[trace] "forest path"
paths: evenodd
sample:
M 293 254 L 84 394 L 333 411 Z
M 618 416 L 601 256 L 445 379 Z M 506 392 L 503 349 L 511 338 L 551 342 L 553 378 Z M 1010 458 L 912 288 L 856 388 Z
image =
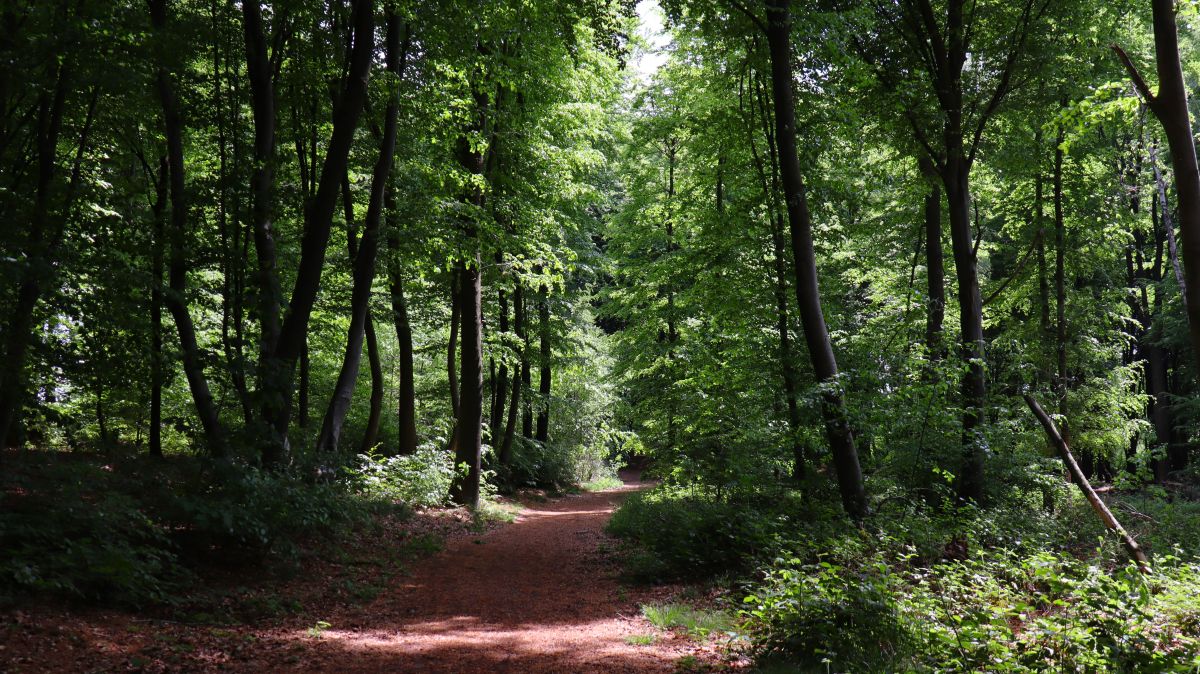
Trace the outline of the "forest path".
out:
M 262 636 L 271 640 L 308 642 L 298 661 L 288 666 L 303 671 L 371 672 L 672 672 L 676 661 L 695 646 L 685 639 L 660 634 L 653 645 L 631 645 L 626 638 L 656 632 L 640 614 L 639 604 L 651 590 L 624 589 L 617 580 L 617 569 L 601 548 L 604 527 L 618 503 L 630 493 L 647 486 L 635 472 L 622 473 L 624 486 L 525 506 L 513 523 L 477 537 L 463 537 L 451 542 L 444 551 L 415 565 L 411 576 L 403 577 L 375 601 L 325 618 L 332 625 L 316 639 L 305 632 L 283 632 Z

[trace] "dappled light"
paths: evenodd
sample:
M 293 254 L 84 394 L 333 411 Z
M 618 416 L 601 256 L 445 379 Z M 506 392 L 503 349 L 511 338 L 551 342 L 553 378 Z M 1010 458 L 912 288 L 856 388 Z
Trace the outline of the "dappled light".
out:
M 0 3 L 0 673 L 85 672 L 812 673 L 1200 672 L 1200 168 L 1195 143 L 1200 94 L 1200 0 L 5 0 Z

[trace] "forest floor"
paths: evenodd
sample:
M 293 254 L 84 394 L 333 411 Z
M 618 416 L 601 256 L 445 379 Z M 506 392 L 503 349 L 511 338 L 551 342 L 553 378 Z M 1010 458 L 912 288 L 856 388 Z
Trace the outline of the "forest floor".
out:
M 622 487 L 552 499 L 526 498 L 512 523 L 481 532 L 462 526 L 439 532 L 447 535 L 444 550 L 409 565 L 403 572 L 386 575 L 374 598 L 363 601 L 330 601 L 337 593 L 310 588 L 288 617 L 216 625 L 155 619 L 124 612 L 56 606 L 27 607 L 0 617 L 0 672 L 199 671 L 418 672 L 645 672 L 706 671 L 722 667 L 718 646 L 682 634 L 658 631 L 640 613 L 641 604 L 671 600 L 682 588 L 629 586 L 620 582 L 614 542 L 603 530 L 613 510 L 626 495 L 645 486 L 637 473 L 627 472 Z M 348 583 L 331 570 L 338 564 L 309 564 L 294 582 L 309 585 Z

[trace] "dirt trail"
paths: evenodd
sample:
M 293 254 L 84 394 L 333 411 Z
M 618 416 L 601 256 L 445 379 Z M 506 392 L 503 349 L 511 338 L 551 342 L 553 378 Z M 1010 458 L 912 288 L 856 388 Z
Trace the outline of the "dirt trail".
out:
M 719 661 L 715 648 L 654 629 L 640 614 L 639 604 L 668 599 L 678 587 L 628 588 L 618 583 L 616 563 L 603 550 L 605 524 L 622 498 L 648 485 L 629 472 L 622 487 L 525 506 L 515 522 L 476 536 L 460 535 L 451 538 L 445 550 L 414 565 L 411 574 L 393 579 L 379 597 L 369 604 L 306 605 L 303 614 L 276 627 L 249 624 L 221 627 L 143 618 L 119 611 L 42 608 L 15 612 L 0 623 L 0 674 L 32 672 L 343 672 L 518 673 L 674 672 L 679 658 L 690 654 L 699 664 Z M 649 645 L 630 644 L 627 639 L 632 636 L 654 636 Z M 330 626 L 312 630 L 317 619 Z M 303 582 L 323 582 L 315 576 Z
M 275 641 L 308 640 L 300 661 L 289 666 L 304 671 L 380 672 L 671 672 L 677 659 L 691 648 L 686 640 L 666 638 L 649 645 L 630 645 L 626 637 L 655 632 L 638 613 L 639 593 L 622 589 L 616 578 L 616 570 L 598 549 L 606 522 L 621 499 L 644 485 L 631 473 L 623 487 L 527 506 L 513 523 L 476 538 L 460 538 L 441 553 L 426 560 L 374 602 L 327 618 L 331 625 L 317 640 L 304 633 L 282 631 L 265 637 Z

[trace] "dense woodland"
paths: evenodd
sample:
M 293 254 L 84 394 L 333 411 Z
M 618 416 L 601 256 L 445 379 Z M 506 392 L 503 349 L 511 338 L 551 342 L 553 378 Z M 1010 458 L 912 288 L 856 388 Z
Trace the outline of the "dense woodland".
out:
M 18 604 L 46 594 L 138 608 L 167 602 L 217 558 L 251 556 L 285 566 L 315 531 L 349 530 L 389 508 L 455 504 L 483 512 L 501 492 L 607 482 L 626 461 L 646 466 L 661 484 L 630 498 L 612 521 L 631 580 L 714 583 L 738 619 L 727 646 L 784 671 L 1195 671 L 1200 665 L 1200 467 L 1200 298 L 1200 187 L 1191 99 L 1200 81 L 1200 5 L 1170 0 L 669 0 L 637 6 L 630 0 L 306 0 L 9 0 L 0 6 L 0 430 L 1 435 L 0 594 Z M 659 67 L 648 68 L 647 16 L 664 23 Z

